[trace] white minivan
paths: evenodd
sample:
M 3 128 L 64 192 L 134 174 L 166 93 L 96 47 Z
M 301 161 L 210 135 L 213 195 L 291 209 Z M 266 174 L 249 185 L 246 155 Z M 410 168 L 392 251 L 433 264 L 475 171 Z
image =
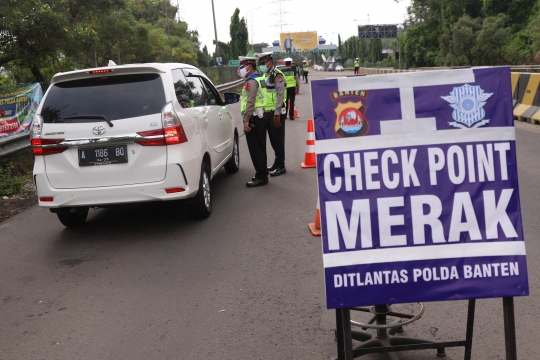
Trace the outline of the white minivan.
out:
M 238 132 L 235 119 L 226 104 L 239 101 L 239 94 L 227 93 L 224 100 L 206 75 L 191 65 L 176 63 L 152 63 L 115 66 L 59 73 L 54 76 L 33 120 L 31 135 L 32 152 L 35 156 L 34 175 L 40 205 L 56 213 L 61 223 L 68 227 L 79 226 L 85 222 L 89 208 L 119 204 L 151 201 L 188 199 L 194 215 L 202 218 L 210 215 L 212 208 L 211 179 L 223 166 L 228 173 L 236 173 L 239 168 Z

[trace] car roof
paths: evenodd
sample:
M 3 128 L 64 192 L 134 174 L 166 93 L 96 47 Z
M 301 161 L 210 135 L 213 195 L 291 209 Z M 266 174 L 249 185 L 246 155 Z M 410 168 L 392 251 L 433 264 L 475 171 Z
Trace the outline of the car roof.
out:
M 116 65 L 84 69 L 66 72 L 62 72 L 55 74 L 51 80 L 51 84 L 59 82 L 74 80 L 84 78 L 91 76 L 90 72 L 98 70 L 111 70 L 111 75 L 147 73 L 165 73 L 173 69 L 183 68 L 199 70 L 192 65 L 181 63 L 142 63 L 140 64 L 134 64 Z

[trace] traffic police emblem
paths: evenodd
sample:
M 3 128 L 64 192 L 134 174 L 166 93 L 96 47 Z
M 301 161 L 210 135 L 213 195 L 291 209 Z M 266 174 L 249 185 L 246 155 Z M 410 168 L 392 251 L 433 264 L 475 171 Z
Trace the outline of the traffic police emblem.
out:
M 369 128 L 369 125 L 365 116 L 366 107 L 361 102 L 355 102 L 339 103 L 338 105 L 334 110 L 337 116 L 335 126 L 335 131 L 338 136 L 343 137 L 347 137 L 362 136 L 366 134 Z
M 483 107 L 488 99 L 494 94 L 492 93 L 486 93 L 478 86 L 473 86 L 466 84 L 460 87 L 454 87 L 449 96 L 441 96 L 441 98 L 448 102 L 453 109 L 452 118 L 456 121 L 452 122 L 449 122 L 449 125 L 462 129 L 475 128 L 488 124 L 490 122 L 489 118 L 484 120 L 485 114 Z

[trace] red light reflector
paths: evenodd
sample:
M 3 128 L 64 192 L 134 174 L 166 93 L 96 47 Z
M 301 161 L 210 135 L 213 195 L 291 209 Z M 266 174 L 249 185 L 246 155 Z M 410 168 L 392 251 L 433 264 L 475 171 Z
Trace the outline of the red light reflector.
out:
M 177 193 L 185 191 L 185 189 L 183 188 L 168 188 L 170 189 L 165 189 L 166 193 L 169 194 L 173 193 Z
M 66 150 L 68 147 L 58 147 L 44 148 L 40 146 L 47 145 L 53 145 L 61 143 L 65 139 L 51 139 L 35 138 L 31 138 L 31 145 L 33 146 L 32 151 L 33 155 L 38 156 L 54 154 L 60 153 Z
M 110 73 L 113 71 L 110 69 L 102 69 L 100 70 L 95 70 L 87 72 L 90 74 L 99 74 Z
M 38 199 L 42 202 L 53 202 L 54 198 L 52 197 L 41 197 Z

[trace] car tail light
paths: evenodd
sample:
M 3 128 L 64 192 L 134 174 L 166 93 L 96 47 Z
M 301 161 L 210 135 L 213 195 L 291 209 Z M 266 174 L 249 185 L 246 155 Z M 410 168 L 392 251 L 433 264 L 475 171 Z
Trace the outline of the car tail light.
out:
M 41 116 L 36 114 L 33 119 L 32 122 L 30 134 L 30 141 L 32 148 L 32 153 L 36 156 L 40 156 L 60 153 L 66 150 L 68 148 L 64 146 L 57 146 L 65 139 L 45 139 L 41 138 L 43 119 Z
M 167 103 L 162 111 L 162 119 L 163 129 L 153 130 L 136 133 L 145 138 L 139 139 L 134 142 L 144 146 L 151 146 L 172 145 L 187 142 L 188 140 L 183 127 L 173 108 L 172 103 Z
M 54 198 L 52 197 L 41 197 L 40 196 L 39 201 L 44 202 L 53 202 Z
M 186 190 L 183 188 L 168 188 L 170 189 L 165 189 L 165 190 L 167 194 L 183 192 Z
M 31 141 L 32 149 L 32 153 L 36 156 L 41 156 L 62 153 L 68 148 L 64 146 L 55 146 L 63 141 L 65 139 L 50 139 L 32 138 Z

